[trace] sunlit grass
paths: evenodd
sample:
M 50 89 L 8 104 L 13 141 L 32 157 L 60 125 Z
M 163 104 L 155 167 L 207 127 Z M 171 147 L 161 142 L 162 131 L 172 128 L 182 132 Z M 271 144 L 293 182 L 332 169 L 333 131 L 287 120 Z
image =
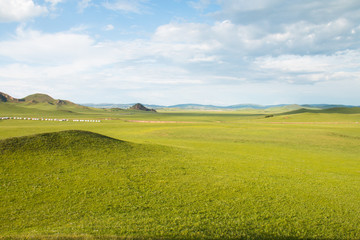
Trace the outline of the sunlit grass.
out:
M 194 123 L 139 123 L 122 120 L 104 120 L 100 123 L 51 122 L 7 120 L 0 122 L 1 151 L 0 162 L 0 234 L 5 236 L 38 238 L 42 237 L 115 238 L 188 238 L 301 239 L 360 239 L 360 209 L 360 126 L 352 122 L 360 115 L 331 113 L 325 114 L 306 113 L 288 116 L 293 122 L 314 121 L 318 118 L 318 124 L 272 124 L 285 116 L 276 116 L 269 120 L 259 116 L 213 113 L 148 114 L 134 112 L 128 119 L 189 121 Z M 332 116 L 348 124 L 322 124 L 321 122 L 333 122 Z M 91 131 L 63 131 L 72 129 Z M 110 119 L 118 115 L 108 115 Z

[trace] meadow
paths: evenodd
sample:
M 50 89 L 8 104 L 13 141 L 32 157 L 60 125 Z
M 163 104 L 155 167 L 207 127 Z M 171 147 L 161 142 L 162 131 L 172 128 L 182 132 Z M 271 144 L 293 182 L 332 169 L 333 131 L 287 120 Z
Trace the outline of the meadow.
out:
M 265 113 L 232 111 L 216 112 L 179 111 L 152 113 L 120 110 L 70 109 L 30 108 L 10 107 L 4 105 L 0 107 L 2 115 L 37 117 L 65 117 L 71 119 L 101 118 L 102 123 L 54 122 L 18 120 L 0 120 L 0 238 L 63 239 L 286 239 L 360 239 L 360 114 L 357 109 L 349 112 L 339 109 L 323 111 L 304 111 L 275 115 L 267 119 Z

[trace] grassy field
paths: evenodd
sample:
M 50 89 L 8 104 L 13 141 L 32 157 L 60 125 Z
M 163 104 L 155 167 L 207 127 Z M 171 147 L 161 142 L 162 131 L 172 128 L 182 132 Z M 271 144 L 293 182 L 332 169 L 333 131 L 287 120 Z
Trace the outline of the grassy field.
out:
M 65 117 L 72 119 L 101 119 L 102 123 L 54 122 L 18 120 L 0 120 L 0 238 L 69 238 L 82 239 L 105 238 L 246 239 L 360 239 L 360 123 L 360 115 L 356 109 L 350 112 L 336 111 L 307 111 L 276 115 L 267 119 L 262 112 L 179 112 L 145 113 L 135 111 L 83 109 L 53 109 L 43 106 L 41 110 L 30 107 L 8 107 L 0 104 L 1 115 L 36 117 L 42 116 Z M 132 122 L 128 120 L 157 121 L 163 122 Z

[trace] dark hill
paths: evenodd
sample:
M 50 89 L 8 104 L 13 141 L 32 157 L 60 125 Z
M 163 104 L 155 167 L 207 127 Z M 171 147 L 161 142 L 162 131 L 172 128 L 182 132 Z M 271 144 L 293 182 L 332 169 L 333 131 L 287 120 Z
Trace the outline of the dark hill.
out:
M 9 139 L 0 140 L 0 154 L 9 153 L 19 151 L 47 151 L 73 149 L 83 149 L 104 146 L 110 147 L 121 143 L 130 144 L 123 141 L 111 138 L 106 136 L 91 132 L 87 131 L 73 130 L 64 131 L 39 134 L 29 136 L 9 138 Z
M 0 92 L 0 102 L 17 102 L 20 100 L 15 98 L 14 98 L 9 95 L 2 92 Z
M 326 113 L 335 113 L 352 114 L 359 114 L 360 112 L 360 107 L 334 107 L 336 108 L 331 108 L 325 109 L 319 112 Z
M 133 110 L 148 111 L 156 112 L 156 110 L 154 109 L 150 109 L 139 103 L 136 104 L 129 108 L 129 109 Z
M 334 108 L 330 108 L 317 110 L 311 109 L 302 108 L 297 110 L 287 112 L 279 114 L 280 115 L 286 115 L 304 113 L 332 113 L 351 114 L 359 114 L 360 112 L 360 107 L 350 107 L 352 108 L 346 107 L 336 107 Z

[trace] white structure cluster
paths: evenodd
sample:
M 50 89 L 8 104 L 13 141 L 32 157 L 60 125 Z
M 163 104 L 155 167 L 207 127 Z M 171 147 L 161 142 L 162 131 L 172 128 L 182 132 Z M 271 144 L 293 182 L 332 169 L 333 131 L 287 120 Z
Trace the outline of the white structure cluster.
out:
M 75 122 L 102 122 L 99 120 L 81 120 L 80 120 L 75 119 L 71 121 Z
M 98 123 L 102 121 L 98 120 L 86 120 L 80 119 L 82 120 L 76 119 L 71 120 L 67 119 L 47 118 L 38 118 L 20 117 L 0 117 L 0 120 L 8 120 L 12 119 L 17 120 L 26 120 L 43 121 L 57 121 L 61 122 L 66 121 L 66 122 L 70 121 L 77 122 L 96 122 Z

